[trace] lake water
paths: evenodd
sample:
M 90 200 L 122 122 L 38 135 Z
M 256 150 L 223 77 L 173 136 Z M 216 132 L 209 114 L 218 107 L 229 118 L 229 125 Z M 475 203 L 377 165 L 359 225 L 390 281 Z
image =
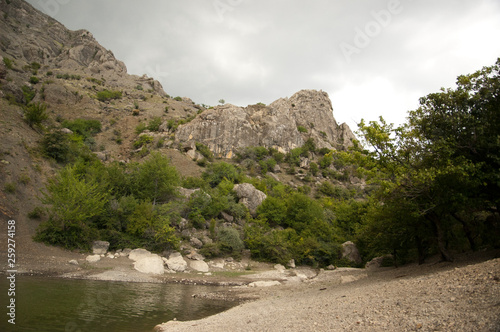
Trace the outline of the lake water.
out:
M 210 300 L 191 296 L 194 294 L 221 289 L 220 287 L 198 286 L 171 284 L 131 283 L 78 280 L 17 276 L 16 283 L 16 326 L 7 323 L 8 283 L 5 275 L 0 275 L 0 290 L 1 310 L 0 331 L 5 332 L 25 331 L 50 332 L 151 332 L 155 325 L 176 318 L 181 321 L 199 319 L 232 308 L 237 303 L 218 300 Z

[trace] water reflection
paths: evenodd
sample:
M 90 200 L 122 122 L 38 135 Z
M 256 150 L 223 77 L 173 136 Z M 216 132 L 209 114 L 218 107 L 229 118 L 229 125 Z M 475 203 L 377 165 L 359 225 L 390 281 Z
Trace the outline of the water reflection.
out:
M 107 282 L 30 277 L 18 277 L 16 296 L 16 326 L 7 323 L 6 319 L 0 320 L 0 331 L 75 332 L 124 331 L 136 332 L 151 331 L 156 324 L 176 318 L 180 320 L 199 319 L 226 310 L 236 304 L 231 302 L 193 298 L 193 294 L 220 289 L 216 287 L 135 283 Z M 7 303 L 6 293 L 7 279 L 1 275 L 0 284 L 0 296 L 2 306 Z

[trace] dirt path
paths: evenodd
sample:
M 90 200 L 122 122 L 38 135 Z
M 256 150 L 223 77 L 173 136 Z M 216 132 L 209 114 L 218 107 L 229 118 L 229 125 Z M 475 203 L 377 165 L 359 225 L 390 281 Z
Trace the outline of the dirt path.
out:
M 155 331 L 330 331 L 500 331 L 500 258 L 478 263 L 467 258 L 454 264 L 440 263 L 430 263 L 420 267 L 414 265 L 398 269 L 391 269 L 371 272 L 367 278 L 339 285 L 332 276 L 319 277 L 309 283 L 299 286 L 277 286 L 272 288 L 259 290 L 260 300 L 244 304 L 217 315 L 197 321 L 181 322 L 173 321 L 157 327 Z

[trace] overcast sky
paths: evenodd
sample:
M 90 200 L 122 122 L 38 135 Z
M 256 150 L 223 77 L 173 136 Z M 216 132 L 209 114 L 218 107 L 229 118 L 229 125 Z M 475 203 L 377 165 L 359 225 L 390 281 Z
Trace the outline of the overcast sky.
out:
M 241 106 L 262 102 L 268 104 L 281 97 L 288 97 L 302 89 L 316 89 L 326 91 L 332 100 L 334 115 L 338 122 L 347 122 L 353 130 L 361 119 L 374 120 L 382 116 L 391 123 L 404 123 L 407 111 L 418 107 L 418 99 L 443 87 L 453 87 L 458 75 L 471 73 L 485 66 L 493 65 L 500 54 L 500 0 L 308 0 L 106 0 L 28 0 L 32 5 L 53 17 L 72 30 L 88 29 L 100 43 L 126 64 L 130 74 L 145 75 L 159 79 L 168 95 L 189 97 L 197 103 L 216 105 L 220 99 Z

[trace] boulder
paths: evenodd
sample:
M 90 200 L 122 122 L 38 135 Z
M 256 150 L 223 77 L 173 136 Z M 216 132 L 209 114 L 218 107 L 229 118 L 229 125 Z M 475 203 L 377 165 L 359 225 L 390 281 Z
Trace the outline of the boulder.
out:
M 282 284 L 278 281 L 256 281 L 251 283 L 247 286 L 252 287 L 267 287 L 278 286 Z
M 90 255 L 86 257 L 86 261 L 89 263 L 94 263 L 98 262 L 101 258 L 101 256 L 99 255 Z
M 142 273 L 151 274 L 164 274 L 164 263 L 161 257 L 155 254 L 150 254 L 150 256 L 144 256 L 140 258 L 134 262 L 134 268 L 138 271 Z
M 349 241 L 347 241 L 341 245 L 341 257 L 346 259 L 357 264 L 361 264 L 362 262 L 361 256 L 356 246 L 353 242 Z
M 199 249 L 203 247 L 203 243 L 198 238 L 192 237 L 190 240 L 190 244 L 194 247 Z
M 76 260 L 71 260 L 70 259 L 69 264 L 74 265 L 79 265 L 78 261 Z
M 167 267 L 171 270 L 177 272 L 184 272 L 187 268 L 187 263 L 180 253 L 179 252 L 175 252 L 171 254 L 170 254 L 166 262 Z
M 247 183 L 239 184 L 234 186 L 234 190 L 239 199 L 239 202 L 246 206 L 250 211 L 251 213 L 255 215 L 257 208 L 267 197 L 267 195 L 261 191 L 257 189 L 251 184 Z
M 107 253 L 110 243 L 106 241 L 94 241 L 93 243 L 92 250 L 94 255 L 103 255 Z
M 207 272 L 209 271 L 209 267 L 207 263 L 203 261 L 197 260 L 189 260 L 189 266 L 192 270 L 200 272 Z
M 129 259 L 136 261 L 140 260 L 140 259 L 148 257 L 152 255 L 152 253 L 144 249 L 140 248 L 139 249 L 135 249 L 130 252 L 129 255 Z
M 382 266 L 384 261 L 391 261 L 393 260 L 393 256 L 391 255 L 384 255 L 386 256 L 382 256 L 376 257 L 369 261 L 365 266 L 366 269 L 374 269 L 378 268 Z
M 224 212 L 221 212 L 221 215 L 223 219 L 227 222 L 232 223 L 234 222 L 234 217 Z
M 204 261 L 205 259 L 205 257 L 204 256 L 200 254 L 195 251 L 193 251 L 188 255 L 186 257 L 192 260 Z

